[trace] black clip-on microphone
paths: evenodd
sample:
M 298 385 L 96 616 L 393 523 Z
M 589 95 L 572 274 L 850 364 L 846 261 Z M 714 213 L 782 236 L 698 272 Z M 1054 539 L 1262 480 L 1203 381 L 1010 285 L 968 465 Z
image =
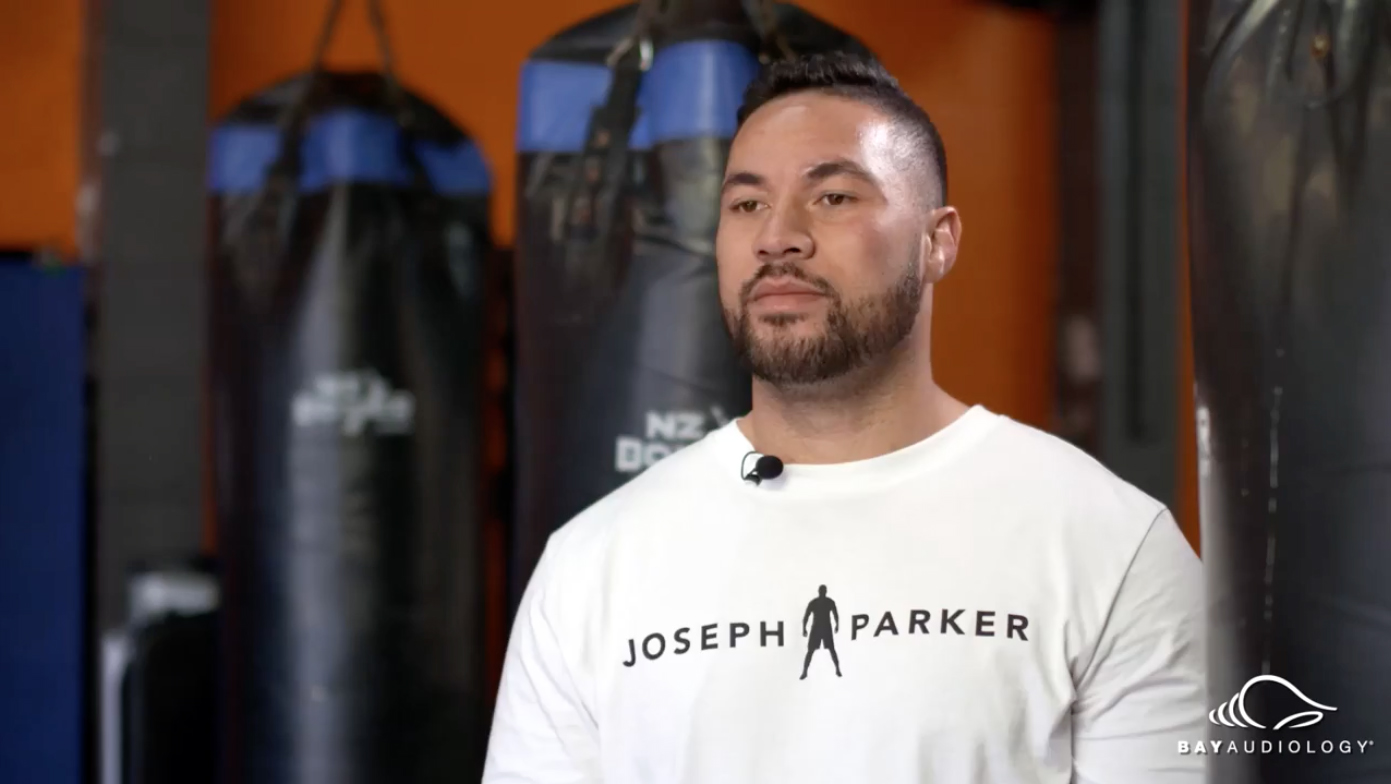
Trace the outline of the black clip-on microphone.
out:
M 774 479 L 783 473 L 784 465 L 780 458 L 770 455 L 760 455 L 756 461 L 753 470 L 745 474 L 743 468 L 749 456 L 760 454 L 754 450 L 745 455 L 741 463 L 740 474 L 742 479 L 746 481 L 752 481 L 755 485 L 759 485 L 763 479 Z

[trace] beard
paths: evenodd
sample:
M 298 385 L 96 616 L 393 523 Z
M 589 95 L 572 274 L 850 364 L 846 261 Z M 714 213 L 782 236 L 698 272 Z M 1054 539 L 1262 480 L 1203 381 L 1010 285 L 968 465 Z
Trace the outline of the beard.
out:
M 872 364 L 902 344 L 912 332 L 922 306 L 924 286 L 916 255 L 901 277 L 885 291 L 847 303 L 826 280 L 808 274 L 793 264 L 766 265 L 742 287 L 738 311 L 724 310 L 725 322 L 740 363 L 755 377 L 778 387 L 804 387 L 833 381 Z M 798 314 L 771 314 L 758 320 L 770 329 L 758 330 L 747 308 L 753 286 L 764 278 L 787 276 L 816 287 L 829 300 L 824 326 L 816 335 L 792 336 L 781 329 L 809 316 Z

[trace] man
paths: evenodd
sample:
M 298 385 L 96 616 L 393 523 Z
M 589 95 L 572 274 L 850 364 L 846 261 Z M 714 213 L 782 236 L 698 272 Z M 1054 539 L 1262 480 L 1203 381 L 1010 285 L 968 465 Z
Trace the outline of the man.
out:
M 838 55 L 773 65 L 750 87 L 730 153 L 717 240 L 720 295 L 734 345 L 754 375 L 752 411 L 664 460 L 554 533 L 529 585 L 515 622 L 493 726 L 485 780 L 489 784 L 767 784 L 773 782 L 1141 784 L 1201 781 L 1201 760 L 1179 749 L 1206 736 L 1201 565 L 1166 509 L 1081 452 L 1049 435 L 952 397 L 934 382 L 929 354 L 932 292 L 956 260 L 963 223 L 948 201 L 945 150 L 929 119 L 877 64 Z M 837 645 L 845 676 L 798 678 L 795 628 L 808 584 L 837 586 L 836 601 L 849 622 Z M 751 453 L 779 456 L 786 467 L 777 477 L 746 482 L 742 466 Z

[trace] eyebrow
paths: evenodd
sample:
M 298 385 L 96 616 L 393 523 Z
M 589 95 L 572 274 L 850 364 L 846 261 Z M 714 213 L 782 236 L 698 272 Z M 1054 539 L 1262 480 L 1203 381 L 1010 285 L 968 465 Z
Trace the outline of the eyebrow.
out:
M 846 176 L 861 180 L 877 187 L 879 183 L 867 170 L 854 162 L 843 158 L 838 158 L 820 163 L 810 168 L 803 177 L 812 182 L 820 182 L 835 176 Z
M 808 169 L 803 176 L 805 180 L 815 183 L 837 176 L 848 176 L 878 187 L 879 183 L 866 169 L 847 159 L 837 158 L 816 164 Z M 761 175 L 747 171 L 736 171 L 728 175 L 723 183 L 721 191 L 723 193 L 737 186 L 761 187 L 766 185 L 766 179 Z
M 721 191 L 722 194 L 735 187 L 740 186 L 746 186 L 759 187 L 766 184 L 766 179 L 760 175 L 747 171 L 737 171 L 728 175 L 724 180 Z

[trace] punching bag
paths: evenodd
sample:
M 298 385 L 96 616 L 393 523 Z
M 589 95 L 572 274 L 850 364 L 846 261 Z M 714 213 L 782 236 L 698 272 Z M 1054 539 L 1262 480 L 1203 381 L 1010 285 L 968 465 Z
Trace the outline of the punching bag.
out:
M 310 71 L 246 99 L 218 124 L 211 139 L 210 171 L 215 248 L 212 277 L 219 551 L 223 583 L 222 675 L 224 781 L 236 784 L 455 784 L 481 776 L 488 706 L 483 667 L 479 481 L 484 257 L 488 247 L 488 178 L 477 148 L 447 117 L 401 87 L 389 73 L 330 73 L 319 69 L 323 43 Z
M 511 579 L 514 606 L 552 530 L 660 459 L 748 411 L 751 382 L 736 360 L 721 318 L 713 247 L 727 152 L 744 92 L 763 60 L 795 53 L 865 48 L 852 38 L 795 7 L 760 2 L 751 10 L 738 0 L 644 0 L 589 19 L 556 35 L 533 52 L 521 74 L 518 134 L 518 225 L 515 264 L 516 318 L 515 501 Z
M 1391 5 L 1347 0 L 1205 0 L 1190 7 L 1189 132 L 1192 301 L 1203 547 L 1210 597 L 1210 735 L 1220 752 L 1208 755 L 1210 783 L 1349 784 L 1391 781 L 1391 682 L 1384 673 L 1391 651 L 1391 480 L 1391 98 Z

